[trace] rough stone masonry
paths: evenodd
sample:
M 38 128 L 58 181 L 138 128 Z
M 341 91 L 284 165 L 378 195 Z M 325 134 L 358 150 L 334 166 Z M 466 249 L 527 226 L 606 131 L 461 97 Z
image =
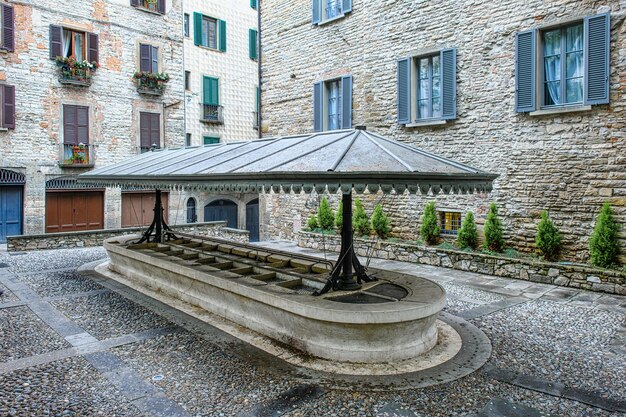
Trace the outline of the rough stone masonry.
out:
M 270 135 L 283 135 L 313 131 L 313 83 L 347 74 L 353 75 L 352 110 L 353 126 L 366 125 L 369 130 L 499 175 L 489 195 L 459 196 L 440 196 L 436 198 L 439 210 L 474 210 L 479 224 L 483 222 L 490 200 L 497 204 L 503 217 L 508 245 L 527 251 L 534 250 L 534 237 L 541 210 L 547 210 L 564 236 L 564 258 L 586 262 L 588 258 L 588 240 L 601 205 L 605 200 L 611 203 L 619 223 L 626 224 L 626 172 L 624 91 L 626 87 L 625 1 L 512 1 L 462 0 L 450 2 L 396 0 L 377 2 L 354 0 L 352 11 L 342 18 L 323 25 L 311 25 L 311 0 L 265 0 L 262 4 L 263 85 L 262 101 L 264 128 Z M 583 111 L 536 116 L 515 112 L 515 36 L 517 32 L 610 11 L 610 104 L 593 106 Z M 457 118 L 443 125 L 408 128 L 397 124 L 396 61 L 422 49 L 457 47 Z M 263 234 L 268 237 L 290 237 L 317 207 L 318 198 L 266 195 L 262 204 L 265 209 Z M 416 238 L 423 205 L 434 196 L 385 198 L 385 207 L 392 217 L 394 235 L 405 238 Z M 366 209 L 370 212 L 381 196 L 367 196 Z M 622 229 L 620 242 L 626 242 L 626 230 Z

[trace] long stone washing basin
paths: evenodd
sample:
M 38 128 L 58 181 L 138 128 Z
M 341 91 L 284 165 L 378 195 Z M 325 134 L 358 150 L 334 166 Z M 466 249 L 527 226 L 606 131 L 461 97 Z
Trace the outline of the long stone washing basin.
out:
M 429 351 L 437 343 L 438 335 L 436 320 L 445 303 L 445 290 L 434 282 L 417 276 L 370 268 L 367 272 L 379 281 L 364 284 L 361 290 L 354 292 L 337 291 L 314 297 L 311 292 L 322 287 L 330 269 L 330 263 L 275 253 L 264 248 L 202 238 L 181 239 L 164 243 L 133 244 L 140 236 L 131 235 L 107 239 L 103 244 L 110 257 L 109 268 L 125 277 L 130 282 L 181 300 L 283 343 L 306 354 L 333 361 L 359 363 L 386 363 L 415 358 Z

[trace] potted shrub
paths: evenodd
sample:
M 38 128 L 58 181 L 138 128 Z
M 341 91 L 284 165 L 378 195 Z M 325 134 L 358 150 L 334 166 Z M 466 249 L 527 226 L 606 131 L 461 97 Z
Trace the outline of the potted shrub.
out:
M 164 72 L 158 73 L 142 71 L 139 71 L 134 73 L 134 79 L 137 80 L 138 86 L 138 92 L 142 93 L 155 94 L 161 94 L 166 84 L 170 79 L 168 74 Z
M 56 63 L 60 70 L 60 80 L 62 83 L 66 83 L 86 85 L 90 84 L 92 76 L 99 67 L 98 62 L 90 62 L 86 60 L 79 61 L 72 57 L 66 57 L 58 56 L 56 59 Z

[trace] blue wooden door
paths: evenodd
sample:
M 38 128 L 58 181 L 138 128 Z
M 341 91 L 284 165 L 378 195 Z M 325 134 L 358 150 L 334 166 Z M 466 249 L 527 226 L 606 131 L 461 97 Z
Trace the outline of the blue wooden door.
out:
M 6 237 L 9 236 L 22 234 L 22 192 L 23 188 L 20 186 L 2 186 L 0 189 L 0 243 L 6 243 Z
M 246 228 L 249 232 L 249 240 L 252 242 L 257 242 L 260 240 L 259 231 L 259 200 L 255 199 L 246 205 Z
M 237 204 L 229 200 L 217 200 L 205 206 L 204 211 L 204 222 L 217 221 L 227 221 L 227 227 L 234 228 L 238 228 Z

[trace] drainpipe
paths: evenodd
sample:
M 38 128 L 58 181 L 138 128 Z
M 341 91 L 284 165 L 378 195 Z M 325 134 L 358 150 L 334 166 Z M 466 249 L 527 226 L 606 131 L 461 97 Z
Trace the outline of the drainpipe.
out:
M 258 129 L 258 138 L 262 138 L 262 99 L 261 101 L 262 93 L 262 63 L 261 32 L 261 10 L 262 0 L 257 0 L 257 14 L 258 36 L 257 42 L 258 44 L 258 86 L 259 90 L 258 97 L 258 113 L 257 117 Z

